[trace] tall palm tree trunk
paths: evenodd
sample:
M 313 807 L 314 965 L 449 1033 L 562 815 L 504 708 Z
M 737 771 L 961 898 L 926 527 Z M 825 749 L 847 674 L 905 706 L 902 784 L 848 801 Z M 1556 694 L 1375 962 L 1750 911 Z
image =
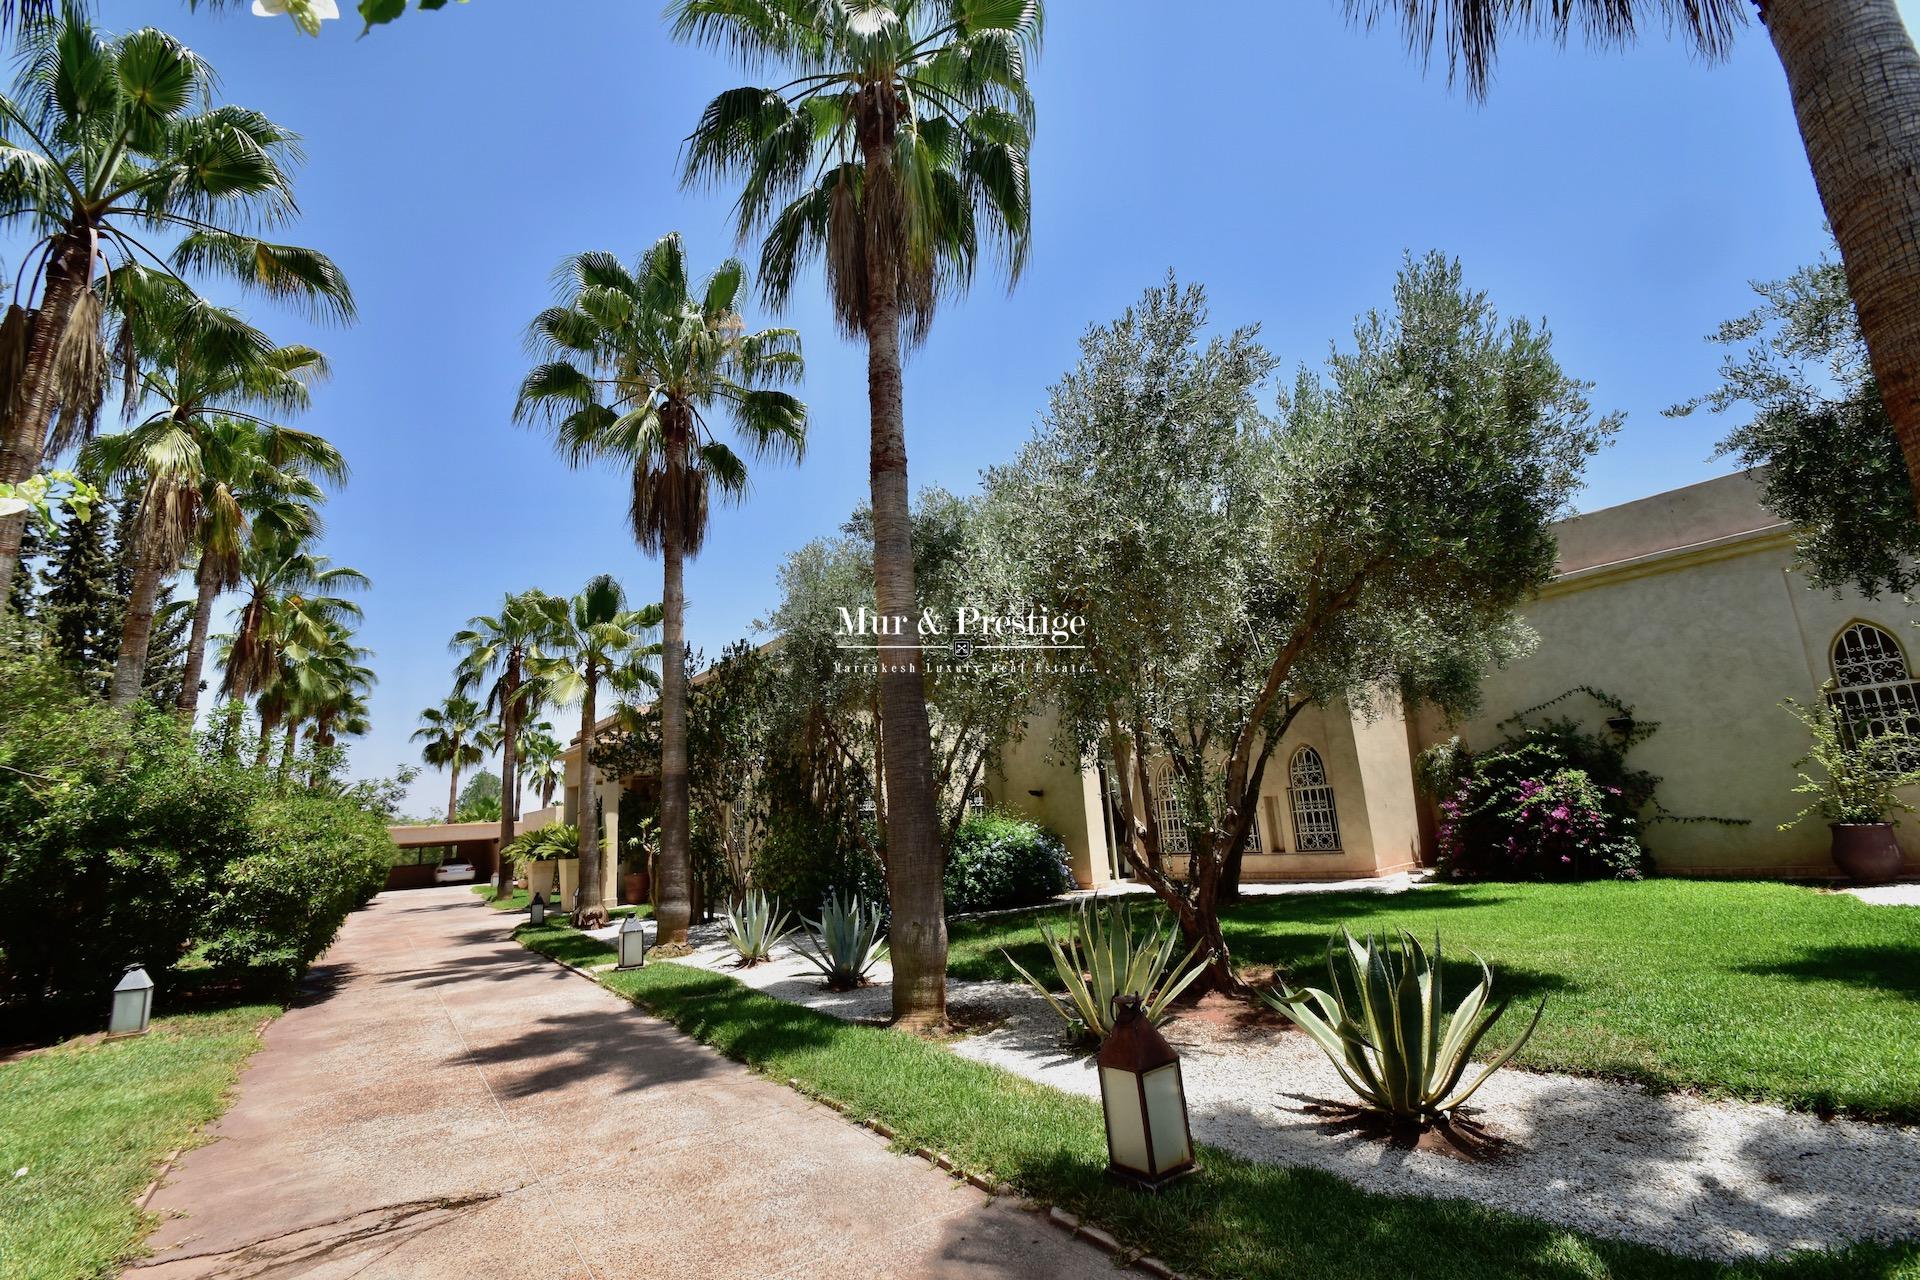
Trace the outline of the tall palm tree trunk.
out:
M 289 776 L 297 749 L 297 734 L 300 720 L 290 716 L 285 723 L 283 751 L 278 772 L 283 777 Z
M 600 850 L 597 768 L 592 758 L 594 750 L 598 670 L 590 660 L 585 667 L 585 683 L 582 705 L 579 831 L 578 851 L 580 892 L 573 918 L 575 927 L 585 929 L 602 927 L 609 921 L 602 887 L 603 879 Z
M 665 522 L 663 540 L 660 820 L 661 847 L 656 890 L 657 945 L 684 945 L 692 916 L 686 686 L 684 644 L 684 524 L 677 509 Z M 675 426 L 667 447 L 667 491 L 677 496 L 684 491 L 687 444 L 684 426 Z
M 1916 509 L 1920 512 L 1920 56 L 1893 0 L 1758 0 L 1761 16 L 1783 66 L 1818 192 L 1838 244 L 1877 382 L 1913 482 Z
M 515 836 L 515 807 L 513 801 L 513 790 L 516 780 L 517 721 L 519 694 L 519 661 L 517 657 L 511 660 L 503 677 L 501 714 L 502 726 L 501 778 L 502 782 L 500 832 L 496 854 L 495 883 L 495 898 L 505 897 L 510 890 L 511 880 L 507 872 L 506 849 Z
M 109 705 L 128 709 L 140 697 L 155 611 L 155 605 L 163 569 L 163 553 L 142 521 L 136 568 L 124 622 L 123 633 L 109 691 Z
M 265 770 L 270 759 L 273 736 L 279 726 L 279 720 L 262 712 L 259 737 L 254 763 L 256 770 Z
M 31 477 L 41 465 L 49 424 L 55 409 L 56 369 L 64 335 L 73 319 L 76 306 L 90 284 L 93 271 L 95 238 L 92 229 L 84 225 L 66 230 L 52 245 L 46 268 L 46 280 L 40 308 L 25 315 L 30 330 L 11 405 L 4 407 L 4 425 L 0 427 L 0 481 L 17 483 Z M 6 610 L 28 516 L 22 514 L 0 518 L 0 614 Z
M 893 1011 L 897 1023 L 913 1029 L 935 1028 L 945 1023 L 947 936 L 944 917 L 943 854 L 938 838 L 930 733 L 917 632 L 917 600 L 912 549 L 897 302 L 890 284 L 870 284 L 866 321 L 871 424 L 870 469 L 877 610 L 883 618 L 906 619 L 899 635 L 889 638 L 879 676 L 887 875 L 892 916 L 888 943 L 893 967 Z M 881 272 L 869 269 L 869 281 L 879 281 Z
M 459 790 L 460 767 L 457 759 L 450 767 L 450 778 L 449 801 L 447 812 L 447 820 L 449 824 L 456 822 Z
M 197 590 L 195 606 L 181 687 L 176 700 L 176 709 L 188 725 L 192 724 L 196 715 L 212 609 L 219 592 L 219 582 L 203 556 L 196 575 Z

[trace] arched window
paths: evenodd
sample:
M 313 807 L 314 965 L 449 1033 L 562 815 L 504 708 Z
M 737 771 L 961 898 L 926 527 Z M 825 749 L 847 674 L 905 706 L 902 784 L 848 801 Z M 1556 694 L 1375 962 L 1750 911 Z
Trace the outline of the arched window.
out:
M 1845 628 L 1835 641 L 1830 654 L 1835 686 L 1832 702 L 1845 722 L 1844 732 L 1851 736 L 1863 733 L 1869 737 L 1898 731 L 1920 735 L 1920 686 L 1914 682 L 1898 643 L 1888 631 L 1862 621 Z
M 1324 764 L 1318 752 L 1310 746 L 1301 746 L 1293 756 L 1289 768 L 1289 798 L 1292 811 L 1296 850 L 1302 853 L 1339 851 L 1341 846 L 1337 809 L 1333 789 L 1328 783 Z

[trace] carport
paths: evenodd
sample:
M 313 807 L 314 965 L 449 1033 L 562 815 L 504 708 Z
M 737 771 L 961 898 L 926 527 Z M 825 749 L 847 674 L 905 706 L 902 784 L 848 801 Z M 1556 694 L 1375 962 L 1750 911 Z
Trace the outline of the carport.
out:
M 444 861 L 469 863 L 475 868 L 475 883 L 490 880 L 496 872 L 500 825 L 497 821 L 389 826 L 388 833 L 398 848 L 405 849 L 444 847 L 450 851 Z M 392 890 L 433 887 L 436 862 L 401 864 L 390 867 L 386 888 Z

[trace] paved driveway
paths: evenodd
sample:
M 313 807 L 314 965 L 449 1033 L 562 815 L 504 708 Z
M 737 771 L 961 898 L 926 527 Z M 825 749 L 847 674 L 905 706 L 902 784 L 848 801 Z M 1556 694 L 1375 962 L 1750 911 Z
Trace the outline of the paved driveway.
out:
M 352 918 L 316 973 L 321 989 L 272 1025 L 212 1143 L 187 1154 L 150 1207 L 171 1216 L 150 1241 L 156 1254 L 126 1273 L 141 1280 L 193 1277 L 616 1277 L 1113 1277 L 1111 1260 L 1026 1213 L 888 1150 L 877 1136 L 722 1057 L 507 939 L 508 923 L 462 886 L 384 894 Z

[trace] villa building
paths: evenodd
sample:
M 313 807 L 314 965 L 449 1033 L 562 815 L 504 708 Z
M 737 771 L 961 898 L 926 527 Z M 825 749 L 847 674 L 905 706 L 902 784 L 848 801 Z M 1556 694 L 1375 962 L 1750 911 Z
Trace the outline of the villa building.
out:
M 1557 575 L 1522 612 L 1540 638 L 1534 653 L 1486 676 L 1481 715 L 1452 726 L 1430 708 L 1370 715 L 1339 705 L 1309 707 L 1296 718 L 1266 771 L 1243 880 L 1342 879 L 1389 874 L 1431 861 L 1434 809 L 1415 789 L 1413 763 L 1420 750 L 1457 733 L 1470 750 L 1498 742 L 1501 720 L 1582 686 L 1605 690 L 1659 729 L 1635 748 L 1629 762 L 1662 778 L 1659 797 L 1671 813 L 1740 820 L 1742 825 L 1653 823 L 1643 833 L 1660 871 L 1668 874 L 1803 877 L 1833 876 L 1827 827 L 1816 816 L 1782 831 L 1802 806 L 1795 765 L 1808 746 L 1803 726 L 1780 706 L 1783 699 L 1815 700 L 1829 681 L 1847 705 L 1879 724 L 1920 728 L 1920 689 L 1909 656 L 1918 616 L 1904 600 L 1814 589 L 1796 562 L 1791 528 L 1762 506 L 1754 477 L 1738 473 L 1562 521 Z M 1063 837 L 1080 884 L 1093 887 L 1126 877 L 1103 767 L 1054 758 L 1052 719 L 1036 716 L 984 782 L 987 802 L 1034 818 Z M 1177 800 L 1169 791 L 1158 798 L 1168 854 L 1181 854 Z M 649 786 L 651 779 L 602 780 L 603 811 L 614 822 L 624 785 Z M 1920 872 L 1920 828 L 1902 827 L 1898 836 L 1910 870 Z M 1563 713 L 1600 726 L 1606 710 L 1569 698 Z M 577 811 L 578 747 L 569 756 L 565 812 Z

